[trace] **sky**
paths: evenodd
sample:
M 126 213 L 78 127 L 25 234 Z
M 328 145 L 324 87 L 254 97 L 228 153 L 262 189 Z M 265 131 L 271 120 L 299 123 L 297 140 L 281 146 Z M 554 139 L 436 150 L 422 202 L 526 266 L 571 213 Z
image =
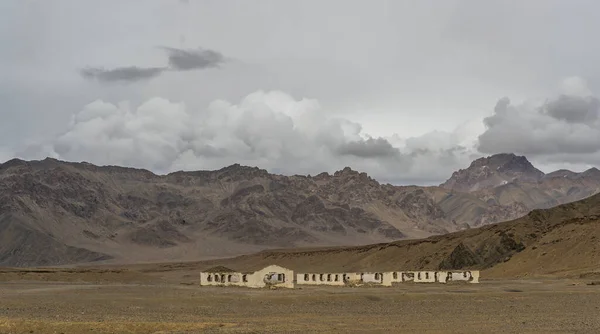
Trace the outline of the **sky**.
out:
M 263 0 L 259 1 L 177 0 L 111 1 L 91 0 L 5 0 L 0 2 L 0 162 L 16 157 L 29 160 L 51 157 L 63 160 L 145 168 L 161 174 L 179 170 L 217 169 L 236 163 L 263 168 L 278 174 L 315 174 L 339 170 L 347 166 L 367 173 L 382 183 L 436 185 L 477 158 L 502 152 L 524 155 L 545 173 L 562 167 L 577 171 L 600 165 L 600 65 L 600 44 L 593 42 L 593 33 L 600 30 L 597 18 L 600 3 L 592 0 L 488 0 L 357 1 L 353 0 Z

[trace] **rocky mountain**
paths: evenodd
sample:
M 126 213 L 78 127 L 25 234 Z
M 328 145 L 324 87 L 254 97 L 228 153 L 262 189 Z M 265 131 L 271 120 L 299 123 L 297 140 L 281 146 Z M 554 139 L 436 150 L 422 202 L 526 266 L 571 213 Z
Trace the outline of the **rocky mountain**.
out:
M 157 176 L 147 170 L 110 166 L 99 167 L 88 163 L 72 163 L 49 159 L 38 161 L 12 160 L 0 165 L 0 266 L 56 265 L 95 261 L 127 263 L 132 262 L 190 260 L 232 256 L 271 248 L 368 244 L 426 237 L 520 217 L 533 209 L 547 207 L 584 198 L 598 192 L 600 185 L 598 169 L 575 173 L 556 172 L 544 175 L 522 157 L 500 155 L 480 159 L 467 168 L 456 173 L 441 187 L 396 186 L 379 183 L 365 174 L 346 168 L 332 174 L 324 173 L 314 176 L 287 176 L 271 174 L 259 168 L 234 165 L 214 171 L 178 172 Z M 492 187 L 500 179 L 507 182 Z
M 544 176 L 544 173 L 536 168 L 523 156 L 517 156 L 513 154 L 496 154 L 496 155 L 480 158 L 472 162 L 470 166 L 466 169 L 461 169 L 453 173 L 450 179 L 440 185 L 440 187 L 461 192 L 471 192 L 498 187 L 509 183 L 528 182 L 536 182 Z
M 523 156 L 518 156 L 514 154 L 499 154 L 474 160 L 468 168 L 454 172 L 450 179 L 440 185 L 440 188 L 447 190 L 451 193 L 442 192 L 446 197 L 438 203 L 443 206 L 442 202 L 458 193 L 462 194 L 469 193 L 485 203 L 484 207 L 476 205 L 477 210 L 481 214 L 464 216 L 468 211 L 465 206 L 473 207 L 473 203 L 462 203 L 453 211 L 462 213 L 459 219 L 471 218 L 470 226 L 478 226 L 516 218 L 524 215 L 534 209 L 543 209 L 579 200 L 600 192 L 600 171 L 596 168 L 591 168 L 583 172 L 578 173 L 563 169 L 546 174 L 536 168 Z

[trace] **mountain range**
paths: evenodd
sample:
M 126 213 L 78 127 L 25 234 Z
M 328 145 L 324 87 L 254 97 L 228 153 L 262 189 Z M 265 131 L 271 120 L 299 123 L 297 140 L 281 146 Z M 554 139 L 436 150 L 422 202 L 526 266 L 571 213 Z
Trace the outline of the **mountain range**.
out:
M 367 175 L 347 167 L 332 174 L 324 173 L 314 176 L 288 176 L 271 174 L 262 169 L 235 164 L 215 171 L 174 172 L 167 175 L 157 175 L 147 170 L 60 161 L 48 158 L 40 161 L 11 160 L 0 165 L 0 266 L 34 266 L 61 265 L 86 262 L 119 263 L 195 260 L 231 256 L 276 248 L 352 245 L 360 245 L 440 235 L 518 218 L 535 209 L 542 209 L 583 199 L 600 191 L 600 172 L 596 167 L 581 173 L 562 170 L 546 174 L 537 169 L 524 157 L 511 154 L 498 154 L 473 161 L 468 168 L 459 170 L 440 186 L 427 187 L 381 184 Z

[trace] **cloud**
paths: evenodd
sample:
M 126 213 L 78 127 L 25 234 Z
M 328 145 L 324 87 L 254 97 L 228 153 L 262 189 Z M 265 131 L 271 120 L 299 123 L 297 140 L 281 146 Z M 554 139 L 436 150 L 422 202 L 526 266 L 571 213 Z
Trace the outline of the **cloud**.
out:
M 507 97 L 499 99 L 491 116 L 466 122 L 452 131 L 432 131 L 419 136 L 403 137 L 399 134 L 383 137 L 365 133 L 361 125 L 323 109 L 317 100 L 305 98 L 297 99 L 281 91 L 258 91 L 250 94 L 235 103 L 225 100 L 216 100 L 202 108 L 191 108 L 183 102 L 175 102 L 159 97 L 152 98 L 137 106 L 124 102 L 116 104 L 98 100 L 87 105 L 72 116 L 68 129 L 58 136 L 19 151 L 18 156 L 29 160 L 47 156 L 74 161 L 86 161 L 102 165 L 110 164 L 146 168 L 158 173 L 166 173 L 178 170 L 216 169 L 235 163 L 259 167 L 282 174 L 316 174 L 324 171 L 331 172 L 349 166 L 356 170 L 365 171 L 380 181 L 398 184 L 437 184 L 482 155 L 509 152 L 526 155 L 537 165 L 556 166 L 567 161 L 578 167 L 600 164 L 600 131 L 599 102 L 579 80 L 568 79 L 562 92 L 555 97 L 542 102 L 528 101 L 516 105 Z
M 201 48 L 195 49 L 181 49 L 169 47 L 161 47 L 168 55 L 168 67 L 140 67 L 136 66 L 120 67 L 113 69 L 105 69 L 101 67 L 87 67 L 79 71 L 83 78 L 91 80 L 97 80 L 101 82 L 133 82 L 149 80 L 158 76 L 167 70 L 186 71 L 213 68 L 217 68 L 227 60 L 222 54 L 216 51 Z
M 368 158 L 377 157 L 394 157 L 399 156 L 400 153 L 398 149 L 393 147 L 388 140 L 381 138 L 369 138 L 365 140 L 351 141 L 343 144 L 338 147 L 337 152 L 342 155 L 352 155 L 358 157 Z
M 14 157 L 14 153 L 5 148 L 0 147 L 0 164 L 13 158 Z
M 563 92 L 556 97 L 541 103 L 527 102 L 516 106 L 506 97 L 499 100 L 496 105 L 493 115 L 484 119 L 486 129 L 478 138 L 478 150 L 482 153 L 491 153 L 512 152 L 547 161 L 555 161 L 559 159 L 565 159 L 574 163 L 587 163 L 592 164 L 600 162 L 600 124 L 599 120 L 600 102 L 596 97 L 592 96 L 583 79 L 579 78 L 568 78 L 563 83 Z
M 600 102 L 596 97 L 585 97 L 562 95 L 556 99 L 548 103 L 543 106 L 543 112 L 548 115 L 558 120 L 563 120 L 569 123 L 594 123 L 598 118 Z
M 152 98 L 134 109 L 127 103 L 113 104 L 98 100 L 87 105 L 72 117 L 68 130 L 44 144 L 22 151 L 21 155 L 29 159 L 51 156 L 72 161 L 85 161 L 102 165 L 111 164 L 145 168 L 161 173 L 183 170 L 216 169 L 235 163 L 259 167 L 285 174 L 316 174 L 324 171 L 331 172 L 350 166 L 356 170 L 365 171 L 382 182 L 400 183 L 437 183 L 449 175 L 446 169 L 461 167 L 469 162 L 468 152 L 450 144 L 456 136 L 448 133 L 443 140 L 447 146 L 439 149 L 434 142 L 422 141 L 417 148 L 391 144 L 395 140 L 399 142 L 414 142 L 420 139 L 376 138 L 362 132 L 361 125 L 341 118 L 329 117 L 316 100 L 298 99 L 279 91 L 258 91 L 245 97 L 237 105 L 223 100 L 212 101 L 207 108 L 200 110 L 189 110 L 184 103 L 175 103 L 162 98 Z
M 183 71 L 219 67 L 220 64 L 225 62 L 225 58 L 221 53 L 212 50 L 200 48 L 196 50 L 191 49 L 187 50 L 168 47 L 162 47 L 168 54 L 168 60 L 171 69 Z
M 147 80 L 151 79 L 160 75 L 166 68 L 154 67 L 146 68 L 134 66 L 130 66 L 128 67 L 121 67 L 109 70 L 102 68 L 88 67 L 80 70 L 80 74 L 87 79 L 94 79 L 103 82 L 133 82 Z

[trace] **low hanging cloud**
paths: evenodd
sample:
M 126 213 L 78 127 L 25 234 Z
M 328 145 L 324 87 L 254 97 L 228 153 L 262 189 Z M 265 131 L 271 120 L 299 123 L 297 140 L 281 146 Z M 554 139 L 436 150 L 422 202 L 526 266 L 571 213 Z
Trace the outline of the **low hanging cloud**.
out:
M 159 47 L 168 54 L 168 66 L 162 67 L 142 67 L 136 66 L 120 67 L 112 69 L 107 69 L 100 67 L 87 67 L 79 71 L 82 77 L 89 80 L 95 80 L 106 83 L 115 82 L 132 82 L 145 81 L 157 77 L 166 71 L 183 71 L 198 70 L 212 68 L 217 68 L 228 60 L 219 52 L 203 48 L 193 49 L 181 49 L 169 47 Z
M 135 66 L 128 67 L 122 67 L 108 70 L 103 68 L 88 67 L 80 70 L 80 74 L 87 79 L 93 79 L 102 82 L 132 82 L 148 80 L 158 76 L 165 70 L 165 68 L 157 67 L 143 68 Z
M 568 78 L 564 83 L 563 94 L 539 104 L 529 103 L 515 105 L 507 98 L 500 99 L 496 105 L 493 115 L 484 119 L 486 130 L 478 138 L 478 151 L 490 154 L 508 152 L 523 154 L 528 157 L 551 162 L 564 161 L 594 165 L 600 163 L 600 102 L 597 97 L 592 96 L 584 81 L 580 78 Z
M 134 109 L 127 102 L 116 105 L 98 100 L 89 104 L 73 116 L 68 131 L 42 145 L 23 152 L 26 158 L 41 158 L 47 156 L 73 161 L 85 161 L 102 165 L 110 164 L 146 168 L 158 173 L 165 173 L 180 170 L 216 169 L 235 163 L 259 167 L 285 174 L 316 174 L 324 171 L 332 172 L 349 166 L 356 170 L 365 171 L 380 181 L 401 184 L 430 184 L 442 181 L 449 176 L 452 170 L 468 164 L 470 157 L 467 151 L 427 146 L 423 140 L 417 150 L 392 144 L 393 138 L 372 137 L 364 133 L 360 124 L 340 118 L 327 117 L 317 101 L 309 99 L 297 100 L 285 93 L 277 91 L 258 91 L 247 96 L 236 104 L 221 100 L 214 101 L 204 110 L 189 110 L 184 103 L 175 103 L 162 98 L 153 98 Z M 452 134 L 448 134 L 444 142 L 452 141 Z

